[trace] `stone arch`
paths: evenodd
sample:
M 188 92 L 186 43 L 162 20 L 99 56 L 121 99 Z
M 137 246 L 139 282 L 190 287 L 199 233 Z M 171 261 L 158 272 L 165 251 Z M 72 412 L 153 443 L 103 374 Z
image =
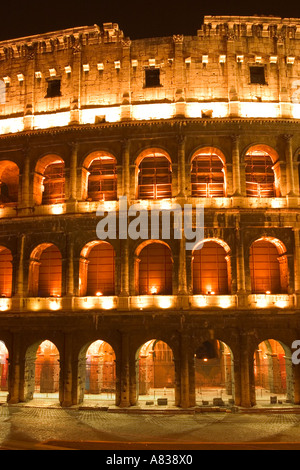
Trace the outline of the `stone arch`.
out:
M 0 401 L 6 401 L 8 390 L 8 384 L 9 364 L 9 352 L 6 345 L 4 341 L 0 340 Z
M 29 295 L 35 297 L 35 296 L 42 297 L 60 297 L 62 294 L 62 256 L 60 250 L 52 243 L 41 243 L 31 253 L 29 264 L 28 289 Z
M 56 154 L 47 154 L 40 158 L 37 162 L 35 166 L 33 184 L 33 193 L 34 203 L 38 205 L 45 204 L 50 204 L 63 203 L 65 200 L 66 186 L 65 173 L 65 163 L 62 157 Z
M 80 349 L 78 357 L 78 397 L 79 403 L 81 403 L 88 398 L 94 400 L 92 401 L 107 402 L 116 401 L 116 352 L 112 345 L 106 341 L 101 339 L 97 339 L 87 343 Z
M 0 205 L 8 205 L 17 204 L 18 200 L 19 192 L 19 181 L 20 173 L 18 165 L 14 162 L 9 160 L 2 160 L 0 163 Z
M 115 295 L 115 285 L 116 281 L 115 276 L 115 270 L 116 256 L 114 248 L 111 244 L 105 241 L 94 240 L 87 243 L 82 249 L 80 254 L 79 269 L 79 288 L 80 296 L 101 295 Z
M 271 146 L 264 144 L 250 144 L 243 154 L 243 162 L 245 166 L 245 173 L 246 195 L 252 197 L 269 197 L 280 196 L 281 173 L 280 169 L 279 156 L 278 152 Z
M 160 148 L 149 148 L 142 151 L 135 160 L 136 176 L 135 174 L 136 186 L 136 198 L 141 199 L 153 199 L 172 198 L 172 162 L 169 154 L 164 150 Z
M 140 401 L 145 401 L 152 405 L 159 404 L 171 405 L 175 400 L 175 367 L 173 350 L 165 340 L 159 339 L 152 339 L 147 341 L 138 348 L 136 352 L 137 378 L 137 396 Z
M 13 257 L 11 251 L 7 248 L 3 246 L 0 246 L 0 297 L 12 297 L 13 279 Z
M 162 295 L 167 294 L 172 294 L 173 284 L 173 265 L 172 252 L 170 246 L 166 243 L 160 240 L 147 240 L 138 246 L 135 253 L 135 278 L 136 292 L 141 295 L 157 294 Z
M 289 276 L 288 263 L 285 245 L 279 240 L 273 237 L 262 237 L 257 239 L 251 244 L 249 254 L 249 262 L 251 286 L 252 293 L 259 293 L 263 294 L 268 293 L 287 293 Z
M 216 405 L 233 404 L 235 395 L 233 357 L 233 353 L 230 347 L 224 341 L 217 339 L 208 339 L 198 342 L 195 348 L 194 357 L 195 379 L 195 394 L 196 404 L 205 405 Z
M 293 371 L 291 359 L 291 349 L 282 341 L 272 337 L 262 341 L 258 344 L 254 354 L 253 368 L 255 388 L 255 396 L 256 404 L 260 405 L 273 404 L 282 404 L 286 402 L 294 403 L 294 384 Z
M 225 241 L 215 238 L 208 238 L 200 242 L 201 246 L 203 244 L 202 248 L 198 249 L 195 247 L 192 254 L 192 264 L 191 268 L 192 272 L 192 276 L 193 294 L 229 294 L 231 291 L 231 271 L 230 248 Z
M 198 197 L 223 197 L 227 195 L 227 174 L 226 159 L 224 153 L 219 149 L 215 147 L 208 147 L 201 147 L 193 153 L 190 160 L 191 168 L 191 195 Z
M 43 394 L 49 395 L 53 398 L 59 400 L 60 370 L 60 354 L 58 348 L 52 341 L 46 339 L 37 341 L 27 348 L 25 355 L 24 388 L 24 397 L 25 401 L 29 401 L 38 396 L 39 398 Z
M 109 152 L 101 150 L 97 150 L 88 154 L 83 161 L 82 170 L 82 200 L 101 201 L 99 200 L 109 201 L 117 199 L 117 160 L 115 156 Z

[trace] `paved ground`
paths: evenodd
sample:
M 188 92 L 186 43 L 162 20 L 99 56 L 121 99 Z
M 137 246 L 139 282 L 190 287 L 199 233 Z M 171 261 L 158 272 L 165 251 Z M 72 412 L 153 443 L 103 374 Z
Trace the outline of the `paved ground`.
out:
M 55 447 L 77 449 L 136 449 L 140 448 L 153 449 L 184 449 L 237 448 L 291 448 L 300 449 L 300 413 L 292 410 L 283 413 L 275 409 L 271 412 L 249 413 L 245 412 L 231 413 L 227 411 L 187 414 L 174 412 L 150 414 L 127 413 L 113 411 L 103 411 L 91 409 L 67 409 L 16 405 L 10 406 L 3 404 L 0 408 L 0 449 L 39 449 L 43 445 Z

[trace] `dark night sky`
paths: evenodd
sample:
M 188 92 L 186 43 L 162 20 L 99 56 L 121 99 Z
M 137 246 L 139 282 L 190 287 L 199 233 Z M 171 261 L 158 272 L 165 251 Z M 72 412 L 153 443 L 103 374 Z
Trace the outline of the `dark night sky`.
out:
M 250 0 L 246 2 L 241 0 L 213 0 L 205 2 L 201 0 L 184 0 L 180 1 L 162 0 L 151 1 L 147 0 L 129 0 L 125 1 L 103 0 L 21 0 L 2 0 L 0 11 L 0 40 L 9 39 L 58 30 L 75 26 L 89 26 L 95 24 L 100 25 L 105 22 L 116 22 L 127 37 L 134 39 L 159 36 L 171 36 L 175 34 L 195 35 L 202 23 L 204 15 L 270 15 L 284 17 L 300 17 L 300 7 L 298 2 L 281 2 L 281 6 L 273 0 Z

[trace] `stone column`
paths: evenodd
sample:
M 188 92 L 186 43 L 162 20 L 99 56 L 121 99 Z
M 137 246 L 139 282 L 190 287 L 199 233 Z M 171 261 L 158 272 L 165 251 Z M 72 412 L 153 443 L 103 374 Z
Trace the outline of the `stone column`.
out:
M 60 361 L 61 368 L 60 371 L 60 379 L 59 400 L 62 406 L 67 407 L 73 405 L 73 385 L 72 374 L 73 370 L 72 355 L 72 338 L 70 333 L 65 333 L 64 338 L 64 345 L 63 356 Z
M 12 347 L 9 353 L 9 359 L 8 382 L 8 395 L 7 400 L 9 404 L 14 404 L 20 402 L 20 394 L 21 372 L 20 347 L 20 333 L 14 333 L 12 340 Z
M 178 136 L 178 196 L 181 197 L 186 197 L 187 193 L 186 186 L 186 171 L 185 150 L 185 138 L 183 135 L 179 135 L 181 136 Z
M 232 138 L 232 167 L 233 189 L 233 196 L 239 197 L 237 196 L 245 195 L 245 191 L 242 191 L 241 186 L 241 174 L 240 170 L 241 166 L 240 158 L 239 143 L 240 137 L 237 135 L 233 135 Z
M 69 194 L 69 199 L 72 200 L 76 200 L 77 198 L 77 165 L 78 147 L 78 143 L 75 142 L 71 144 L 71 150 L 70 169 L 70 173 Z
M 137 390 L 138 392 L 138 386 L 137 382 L 138 378 L 136 371 L 137 371 L 138 364 L 138 360 L 137 358 L 136 360 L 134 356 L 130 358 L 129 364 L 130 384 L 130 389 L 129 393 L 130 397 L 129 399 L 130 403 L 130 406 L 134 406 L 137 404 L 138 400 L 138 395 Z
M 181 381 L 180 392 L 181 392 L 180 405 L 183 408 L 188 408 L 190 405 L 190 394 L 189 371 L 189 357 L 188 350 L 189 338 L 185 335 L 181 335 L 180 363 L 180 377 Z
M 175 98 L 174 96 L 176 110 L 175 112 L 177 117 L 185 117 L 186 111 L 185 89 L 184 68 L 185 66 L 183 54 L 183 42 L 184 38 L 183 35 L 173 35 L 174 49 L 174 66 L 175 94 Z
M 17 296 L 21 298 L 23 297 L 24 293 L 24 251 L 26 236 L 22 234 L 19 241 L 19 247 L 18 252 L 19 250 L 19 256 L 17 272 L 17 281 L 15 291 Z
M 186 262 L 186 241 L 184 235 L 182 233 L 182 237 L 179 241 L 179 260 L 178 281 L 178 294 L 181 295 L 186 295 L 187 293 L 187 283 Z
M 129 337 L 128 333 L 121 333 L 121 356 L 119 359 L 120 363 L 118 368 L 117 366 L 117 386 L 119 389 L 117 393 L 118 399 L 117 405 L 121 407 L 130 407 L 130 369 L 129 346 Z
M 253 356 L 251 359 L 250 342 L 249 338 L 246 333 L 243 333 L 240 338 L 241 338 L 240 353 L 240 369 L 241 399 L 240 406 L 245 407 L 250 407 L 254 404 L 253 401 L 253 392 L 252 394 L 253 382 L 252 376 L 253 370 Z
M 292 141 L 292 135 L 285 134 L 283 137 L 285 141 L 286 145 L 285 149 L 286 163 L 286 173 L 287 191 L 287 195 L 290 196 L 296 196 L 295 191 L 294 170 L 293 156 Z
M 120 70 L 121 78 L 121 95 L 120 99 L 121 105 L 121 120 L 130 120 L 131 118 L 131 75 L 130 52 L 131 41 L 129 39 L 125 39 L 121 41 L 122 45 L 122 49 L 121 72 Z M 119 72 L 117 69 L 117 73 Z
M 67 251 L 67 277 L 66 290 L 66 294 L 69 296 L 73 296 L 75 295 L 74 274 L 74 242 L 70 235 L 67 238 L 67 244 L 68 242 Z
M 121 288 L 120 295 L 123 296 L 128 296 L 129 294 L 130 287 L 129 282 L 129 240 L 127 239 L 125 240 L 121 240 L 120 244 L 121 250 L 121 255 L 120 259 L 121 265 Z
M 299 405 L 300 403 L 300 365 L 292 365 L 293 376 L 294 384 L 294 403 L 295 405 Z
M 123 165 L 122 172 L 122 195 L 127 197 L 128 201 L 130 197 L 130 142 L 127 138 L 123 141 L 122 150 L 122 167 Z
M 81 96 L 81 88 L 82 66 L 82 47 L 79 36 L 76 34 L 73 35 L 74 41 L 72 47 L 73 51 L 71 59 L 72 61 L 72 92 L 73 94 L 70 100 L 70 124 L 75 125 L 80 123 Z
M 25 208 L 29 207 L 31 202 L 30 193 L 30 161 L 29 152 L 27 148 L 24 152 L 24 162 L 22 178 L 22 187 L 21 196 L 22 200 L 20 202 L 21 207 Z

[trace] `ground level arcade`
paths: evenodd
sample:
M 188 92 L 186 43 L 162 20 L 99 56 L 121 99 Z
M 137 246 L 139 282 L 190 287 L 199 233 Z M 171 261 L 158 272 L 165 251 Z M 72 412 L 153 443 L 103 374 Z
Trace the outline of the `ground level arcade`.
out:
M 146 315 L 134 315 L 113 316 L 97 314 L 85 316 L 78 315 L 46 315 L 19 317 L 16 329 L 16 319 L 2 317 L 0 331 L 0 385 L 2 398 L 12 404 L 29 401 L 40 394 L 57 397 L 57 402 L 66 407 L 80 404 L 97 396 L 98 400 L 121 407 L 138 406 L 142 404 L 157 404 L 157 398 L 167 398 L 169 405 L 185 408 L 217 403 L 233 404 L 244 407 L 258 406 L 262 398 L 283 403 L 300 404 L 300 367 L 292 363 L 292 343 L 300 337 L 300 331 L 291 317 L 283 315 L 263 316 L 252 313 L 217 315 L 212 312 L 204 316 L 173 313 L 163 314 L 153 313 Z

